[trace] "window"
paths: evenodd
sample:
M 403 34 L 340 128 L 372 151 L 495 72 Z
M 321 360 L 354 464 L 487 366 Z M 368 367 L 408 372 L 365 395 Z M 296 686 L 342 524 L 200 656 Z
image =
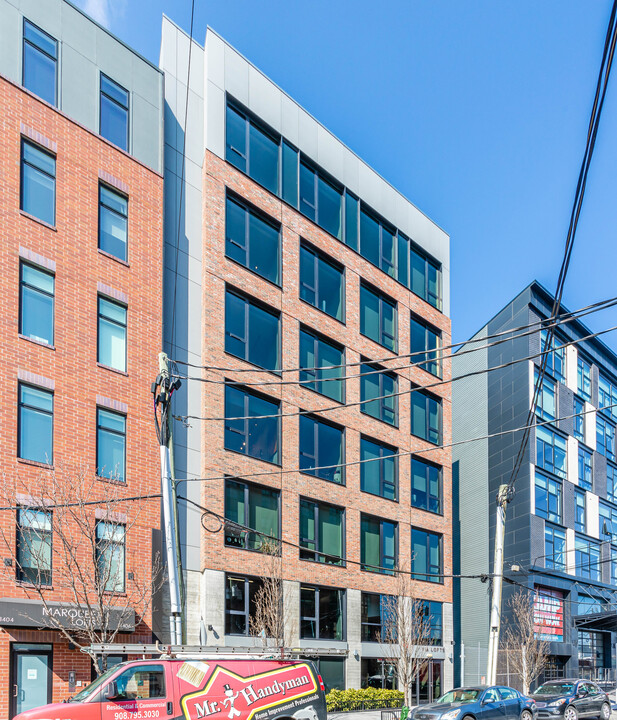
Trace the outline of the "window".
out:
M 557 523 L 561 523 L 562 493 L 562 487 L 560 482 L 536 471 L 535 476 L 535 514 L 548 520 Z
M 428 630 L 428 637 L 424 638 L 422 644 L 431 645 L 442 645 L 443 639 L 442 603 L 437 601 L 421 600 L 420 610 L 424 618 L 424 625 Z
M 396 631 L 396 608 L 398 599 L 393 596 L 362 592 L 361 597 L 361 641 L 366 642 L 386 642 L 390 639 L 394 639 L 393 635 Z
M 99 187 L 99 249 L 121 260 L 126 262 L 128 258 L 127 249 L 128 204 L 128 198 L 102 184 Z
M 441 399 L 435 397 L 413 387 L 410 395 L 411 403 L 411 434 L 421 438 L 436 445 L 441 443 L 442 439 L 442 412 Z
M 598 542 L 581 537 L 577 535 L 575 539 L 575 574 L 581 577 L 596 581 L 601 581 L 600 550 L 600 546 Z
M 19 581 L 37 585 L 51 585 L 52 579 L 52 517 L 50 511 L 33 508 L 18 508 L 17 515 L 16 572 Z
M 412 559 L 411 563 L 412 575 L 414 579 L 428 582 L 439 583 L 443 582 L 442 573 L 442 538 L 439 534 L 414 528 L 412 528 Z
M 547 523 L 545 526 L 545 567 L 551 569 L 565 571 L 566 567 L 565 562 L 566 543 L 565 532 L 563 529 L 554 527 Z
M 575 489 L 574 493 L 575 505 L 575 530 L 586 534 L 586 492 Z
M 360 368 L 361 376 L 360 380 L 361 412 L 391 425 L 398 426 L 398 380 L 396 375 L 379 369 L 378 365 L 363 363 Z
M 97 408 L 97 475 L 106 478 L 124 483 L 126 479 L 125 475 L 126 455 L 126 416 L 101 408 Z
M 617 468 L 609 463 L 607 463 L 607 498 L 611 501 L 617 503 Z
M 225 584 L 225 635 L 241 635 L 248 636 L 250 632 L 250 618 L 255 616 L 257 604 L 257 596 L 264 583 L 261 578 L 255 578 L 226 575 Z
M 617 508 L 613 507 L 600 499 L 599 506 L 599 523 L 600 539 L 606 542 L 617 544 Z
M 592 453 L 579 445 L 578 466 L 578 485 L 583 488 L 590 490 L 592 489 Z
M 126 373 L 127 335 L 127 311 L 126 307 L 99 295 L 98 300 L 98 363 Z
M 300 635 L 301 639 L 344 640 L 345 635 L 344 622 L 344 607 L 345 591 L 341 589 L 300 585 Z
M 20 209 L 52 226 L 55 225 L 56 157 L 34 144 L 22 139 L 21 152 L 21 188 Z
M 344 509 L 327 504 L 300 499 L 300 559 L 344 566 Z
M 611 545 L 610 551 L 611 557 L 611 561 L 610 565 L 611 569 L 611 585 L 617 585 L 617 548 Z
M 159 698 L 166 698 L 164 675 L 164 670 L 162 665 L 149 665 L 142 666 L 133 666 L 128 668 L 114 679 L 118 693 L 115 697 L 107 699 L 115 702 L 125 700 L 139 700 Z
M 543 420 L 554 420 L 556 416 L 556 389 L 555 382 L 544 376 L 537 396 L 536 415 Z M 539 375 L 537 367 L 534 374 L 536 384 L 538 383 Z
M 425 256 L 415 247 L 410 247 L 410 270 L 411 276 L 410 289 L 417 295 L 439 310 L 441 310 L 441 269 L 432 261 Z
M 577 370 L 577 381 L 578 393 L 586 400 L 591 402 L 591 365 L 587 362 L 579 355 L 578 357 Z
M 439 378 L 442 376 L 440 351 L 441 343 L 441 333 L 437 330 L 412 316 L 410 330 L 410 342 L 411 362 Z
M 276 312 L 266 308 L 248 298 L 227 289 L 225 297 L 225 351 L 230 354 L 267 370 L 276 372 L 280 371 L 280 315 Z
M 411 469 L 412 473 L 411 482 L 411 506 L 427 511 L 441 514 L 442 510 L 441 504 L 442 484 L 441 480 L 442 470 L 440 467 L 420 459 L 413 457 L 411 461 Z
M 58 52 L 57 41 L 48 34 L 24 18 L 23 35 L 23 56 L 22 83 L 24 87 L 52 105 L 57 106 L 57 70 Z
M 362 437 L 360 441 L 360 455 L 361 463 L 360 467 L 361 485 L 362 491 L 396 501 L 398 497 L 398 459 L 396 455 L 396 449 L 368 438 Z
M 565 382 L 565 347 L 560 347 L 564 344 L 558 336 L 552 335 L 550 346 L 547 344 L 548 340 L 548 331 L 545 329 L 541 329 L 541 342 L 542 352 L 547 352 L 546 367 L 546 371 L 558 381 Z
M 339 402 L 344 402 L 344 391 L 345 381 L 340 378 L 345 376 L 345 358 L 343 348 L 305 329 L 300 330 L 300 367 L 304 369 L 300 370 L 300 384 Z
M 585 442 L 585 426 L 584 401 L 580 400 L 578 397 L 574 396 L 574 407 L 573 430 L 574 437 L 580 441 Z
M 603 455 L 608 459 L 614 462 L 616 461 L 615 448 L 615 426 L 598 413 L 596 416 L 597 451 Z
M 98 521 L 96 528 L 96 537 L 97 541 L 96 552 L 96 562 L 99 587 L 106 592 L 125 592 L 125 526 L 112 522 Z
M 55 282 L 54 275 L 22 262 L 20 262 L 20 305 L 19 334 L 45 344 L 54 345 L 54 300 Z
M 225 519 L 230 522 L 225 524 L 225 545 L 232 547 L 254 550 L 260 550 L 264 542 L 271 543 L 275 542 L 270 538 L 280 538 L 279 518 L 280 514 L 280 491 L 269 488 L 246 483 L 233 479 L 225 479 Z M 251 528 L 250 532 L 233 525 L 234 523 Z
M 342 199 L 343 191 L 327 180 L 307 163 L 303 161 L 300 164 L 300 182 L 299 209 L 303 214 L 339 240 L 342 239 Z
M 280 404 L 231 385 L 225 385 L 225 449 L 241 453 L 262 460 L 273 463 L 279 464 L 280 428 Z
M 566 439 L 560 435 L 542 426 L 536 427 L 536 464 L 540 467 L 560 477 L 565 478 L 567 474 L 566 461 Z
M 267 218 L 228 196 L 226 200 L 226 244 L 225 248 L 226 256 L 260 276 L 273 283 L 280 284 L 280 229 Z
M 617 420 L 617 386 L 613 383 L 601 375 L 599 375 L 599 386 L 598 390 L 599 394 L 599 408 L 604 410 L 613 420 Z
M 315 307 L 340 321 L 344 321 L 344 273 L 343 268 L 320 253 L 303 244 L 300 249 L 300 298 Z
M 398 528 L 397 523 L 361 514 L 361 569 L 369 571 L 387 574 L 393 574 L 397 565 L 398 553 Z
M 360 293 L 360 332 L 364 335 L 394 352 L 397 352 L 397 327 L 396 304 L 377 291 L 368 288 L 365 284 L 361 284 Z
M 396 253 L 395 230 L 389 228 L 362 208 L 360 212 L 360 254 L 392 277 L 396 277 Z
M 298 151 L 286 142 L 282 141 L 282 191 L 281 195 L 283 200 L 296 208 L 298 207 Z
M 49 464 L 53 463 L 53 393 L 42 389 L 19 383 L 18 448 L 18 458 Z
M 345 243 L 357 252 L 358 247 L 359 223 L 359 208 L 360 204 L 358 199 L 347 190 L 345 194 Z
M 322 479 L 339 484 L 344 484 L 344 432 L 342 428 L 306 415 L 301 415 L 299 419 L 299 465 L 302 472 L 313 475 Z
M 128 151 L 129 139 L 129 92 L 121 86 L 102 73 L 100 79 L 100 135 L 123 150 Z

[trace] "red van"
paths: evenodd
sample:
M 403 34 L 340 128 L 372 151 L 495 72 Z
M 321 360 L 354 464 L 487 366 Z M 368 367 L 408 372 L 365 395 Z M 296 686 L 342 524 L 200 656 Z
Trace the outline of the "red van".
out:
M 149 720 L 153 719 L 186 720 L 271 720 L 275 718 L 296 718 L 302 720 L 327 720 L 324 683 L 312 663 L 307 661 L 242 658 L 227 659 L 215 656 L 138 660 L 125 662 L 113 667 L 76 695 L 68 702 L 51 704 L 19 714 L 14 720 Z

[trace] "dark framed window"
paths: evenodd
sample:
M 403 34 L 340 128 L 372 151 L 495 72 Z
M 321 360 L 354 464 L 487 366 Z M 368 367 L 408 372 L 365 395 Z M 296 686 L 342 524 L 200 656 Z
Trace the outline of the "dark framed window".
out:
M 552 522 L 560 523 L 562 515 L 562 487 L 561 482 L 548 476 L 536 471 L 535 474 L 535 514 Z
M 617 420 L 617 386 L 611 381 L 600 374 L 599 377 L 599 384 L 598 388 L 599 400 L 598 407 L 601 409 L 614 420 Z
M 18 426 L 18 458 L 49 464 L 53 464 L 53 392 L 25 384 L 19 383 Z
M 272 372 L 279 372 L 281 345 L 280 314 L 247 297 L 227 288 L 225 295 L 225 352 Z
M 561 339 L 557 336 L 553 334 L 550 345 L 548 345 L 548 331 L 545 329 L 541 329 L 541 343 L 542 353 L 547 352 L 546 367 L 546 372 L 548 373 L 558 381 L 565 382 L 565 348 Z
M 554 381 L 545 376 L 542 381 L 537 398 L 536 415 L 543 420 L 554 420 L 556 416 L 556 385 Z M 538 369 L 535 367 L 535 382 L 538 383 L 539 374 Z
M 410 341 L 411 363 L 418 366 L 437 377 L 442 378 L 441 355 L 441 332 L 412 315 L 410 329 Z
M 129 147 L 129 91 L 101 72 L 100 79 L 100 135 L 123 150 L 128 151 Z
M 590 539 L 576 535 L 575 540 L 575 574 L 581 577 L 592 580 L 597 582 L 601 582 L 600 547 L 600 543 Z
M 617 544 L 617 508 L 610 505 L 602 500 L 599 501 L 599 523 L 600 539 L 606 542 Z
M 52 105 L 57 106 L 57 79 L 58 45 L 57 40 L 24 18 L 23 31 L 23 54 L 22 83 L 25 88 Z
M 617 468 L 609 463 L 607 463 L 607 498 L 612 502 L 617 503 Z
M 442 515 L 442 468 L 438 466 L 415 457 L 412 457 L 411 464 L 411 505 L 417 508 Z
M 345 285 L 343 268 L 331 259 L 309 246 L 303 243 L 300 248 L 300 298 L 311 305 L 344 323 L 344 293 Z
M 566 439 L 562 436 L 543 426 L 536 427 L 536 464 L 540 467 L 562 478 L 566 478 L 567 474 L 566 459 Z
M 55 279 L 53 274 L 23 262 L 20 262 L 20 282 L 19 331 L 21 335 L 45 344 L 54 345 L 54 309 Z
M 280 538 L 280 494 L 278 490 L 258 485 L 251 484 L 234 479 L 225 479 L 225 519 L 231 522 L 225 524 L 225 545 L 250 550 L 261 550 L 265 542 L 269 546 L 275 542 L 272 538 Z M 247 531 L 237 526 L 249 527 L 251 531 Z
M 124 483 L 126 479 L 126 419 L 124 415 L 101 408 L 97 408 L 97 476 Z
M 360 295 L 360 333 L 392 351 L 397 353 L 397 314 L 396 303 L 377 291 L 370 288 L 365 284 L 361 282 Z
M 126 373 L 127 361 L 127 307 L 102 296 L 98 296 L 98 328 L 97 359 L 100 364 Z
M 587 401 L 591 401 L 591 365 L 579 355 L 577 362 L 577 382 L 578 394 Z
M 280 404 L 248 391 L 228 384 L 225 388 L 225 424 L 224 439 L 225 449 L 233 451 L 275 464 L 279 464 L 280 432 Z
M 300 585 L 300 638 L 305 639 L 321 639 L 341 641 L 345 639 L 345 590 L 320 586 Z
M 360 386 L 361 412 L 393 426 L 398 426 L 398 379 L 396 375 L 381 369 L 379 365 L 363 363 L 360 368 Z
M 361 513 L 360 540 L 361 566 L 362 570 L 387 574 L 393 574 L 398 562 L 398 523 L 366 515 Z
M 584 409 L 585 411 L 584 401 L 575 396 L 574 397 L 573 405 L 574 407 L 573 430 L 574 437 L 580 441 L 585 442 L 585 418 Z
M 396 254 L 397 248 L 396 237 L 396 231 L 383 223 L 362 207 L 360 213 L 360 254 L 392 277 L 396 277 Z
M 300 331 L 300 368 L 300 384 L 339 402 L 344 402 L 345 380 L 339 378 L 345 377 L 345 355 L 342 347 L 302 327 Z
M 241 635 L 246 636 L 250 635 L 250 618 L 254 617 L 257 606 L 257 596 L 264 583 L 261 578 L 246 577 L 227 574 L 225 580 L 225 635 Z
M 396 608 L 398 599 L 393 596 L 362 592 L 361 597 L 361 641 L 366 642 L 386 642 L 394 639 L 396 631 Z
M 410 289 L 417 295 L 426 301 L 436 309 L 441 310 L 442 303 L 441 294 L 441 268 L 433 261 L 426 256 L 415 246 L 410 246 Z
M 324 229 L 324 230 L 338 239 L 342 239 L 342 202 L 343 192 L 335 183 L 330 181 L 305 161 L 300 161 L 299 188 L 299 208 L 300 212 Z
M 360 201 L 346 189 L 345 196 L 345 243 L 357 252 L 358 249 L 359 225 L 359 213 Z
M 284 201 L 296 208 L 298 207 L 298 185 L 299 181 L 298 172 L 298 151 L 287 142 L 282 141 L 282 187 L 281 196 Z
M 412 577 L 417 580 L 436 583 L 443 583 L 442 572 L 442 536 L 436 533 L 415 528 L 412 528 L 411 534 L 412 550 L 412 558 L 411 563 L 412 573 Z
M 615 442 L 615 426 L 598 413 L 596 415 L 596 427 L 597 451 L 603 455 L 608 459 L 614 462 L 616 461 Z
M 361 437 L 360 444 L 360 455 L 361 463 L 360 468 L 361 490 L 368 493 L 396 501 L 398 500 L 398 463 L 397 450 L 387 445 L 365 437 Z
M 586 492 L 576 489 L 574 490 L 575 507 L 575 529 L 579 532 L 586 533 Z
M 228 195 L 226 201 L 226 240 L 225 251 L 227 257 L 274 284 L 280 285 L 280 259 L 281 249 L 280 226 L 253 209 Z
M 125 589 L 125 543 L 126 529 L 123 524 L 105 521 L 98 521 L 96 527 L 96 564 L 98 576 L 98 585 L 106 592 L 116 592 L 123 593 Z
M 593 481 L 593 466 L 592 453 L 585 448 L 579 445 L 578 458 L 578 485 L 583 488 L 590 490 L 592 489 Z
M 443 604 L 437 601 L 421 600 L 419 610 L 423 616 L 423 625 L 428 631 L 428 636 L 422 639 L 422 644 L 439 646 L 443 644 Z
M 343 428 L 323 421 L 309 415 L 301 415 L 299 419 L 299 463 L 301 472 L 306 473 L 325 480 L 339 484 L 345 484 L 344 464 L 345 448 Z
M 566 541 L 565 530 L 553 526 L 545 523 L 545 567 L 551 569 L 565 571 L 566 567 L 565 561 L 566 545 Z
M 21 147 L 21 182 L 20 205 L 21 210 L 53 226 L 55 225 L 56 165 L 56 157 L 38 146 L 22 138 Z
M 99 235 L 98 248 L 126 262 L 128 258 L 127 246 L 128 224 L 128 198 L 100 183 L 99 188 Z
M 411 403 L 411 434 L 421 438 L 433 444 L 440 444 L 442 440 L 442 408 L 441 399 L 414 388 L 410 395 Z
M 51 585 L 52 581 L 52 516 L 51 511 L 36 508 L 22 507 L 17 510 L 16 574 L 17 580 L 35 585 Z
M 345 516 L 344 509 L 324 503 L 300 499 L 300 559 L 330 564 L 344 565 L 345 547 Z

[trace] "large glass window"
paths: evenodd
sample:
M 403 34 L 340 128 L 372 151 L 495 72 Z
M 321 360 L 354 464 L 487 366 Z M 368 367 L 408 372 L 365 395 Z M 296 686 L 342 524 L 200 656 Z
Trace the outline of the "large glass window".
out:
M 562 505 L 562 489 L 561 482 L 535 471 L 535 514 L 546 519 L 556 523 L 561 523 Z
M 548 345 L 548 331 L 545 329 L 541 329 L 541 342 L 542 352 L 547 352 L 546 367 L 546 371 L 558 381 L 565 382 L 565 347 L 562 347 L 563 343 L 560 338 L 553 334 L 550 345 Z
M 127 152 L 129 143 L 129 91 L 102 73 L 100 77 L 100 135 Z
M 103 477 L 124 483 L 126 479 L 125 475 L 126 455 L 126 416 L 101 408 L 97 408 L 97 475 Z
M 362 208 L 360 212 L 360 252 L 363 256 L 390 276 L 395 277 L 396 273 L 396 252 L 395 231 L 389 228 Z
M 574 437 L 580 441 L 585 442 L 585 426 L 584 401 L 575 396 L 574 397 L 573 405 L 574 407 L 573 430 Z
M 279 464 L 280 430 L 280 407 L 279 403 L 231 385 L 225 385 L 225 428 L 224 439 L 225 449 L 241 453 L 262 460 L 273 463 Z
M 104 365 L 125 373 L 127 364 L 127 307 L 100 296 L 98 296 L 98 362 Z
M 345 241 L 348 246 L 357 251 L 358 247 L 359 223 L 359 200 L 348 191 L 345 192 Z
M 398 559 L 398 528 L 397 523 L 361 514 L 361 539 L 360 547 L 362 570 L 390 574 L 394 574 Z
M 299 419 L 300 438 L 299 447 L 299 455 L 300 471 L 339 484 L 344 484 L 344 429 L 310 416 L 301 415 Z
M 545 567 L 551 569 L 565 571 L 566 567 L 565 560 L 566 545 L 565 530 L 552 526 L 547 523 L 545 526 Z
M 373 364 L 363 363 L 360 370 L 361 374 L 360 383 L 361 409 L 363 413 L 394 426 L 398 425 L 398 377 L 392 373 L 380 370 L 379 366 Z
M 611 502 L 617 503 L 617 468 L 609 463 L 607 463 L 607 497 Z
M 600 373 L 599 378 L 599 386 L 598 390 L 599 396 L 599 409 L 604 409 L 605 413 L 609 415 L 612 419 L 617 420 L 617 386 L 602 375 Z
M 576 489 L 575 489 L 574 495 L 575 503 L 575 529 L 579 532 L 586 533 L 586 492 Z
M 55 156 L 32 143 L 22 139 L 21 152 L 21 194 L 20 209 L 50 225 L 55 225 L 56 162 Z
M 596 423 L 597 451 L 613 462 L 616 462 L 615 443 L 615 426 L 598 413 L 596 414 Z
M 428 582 L 439 583 L 443 582 L 442 573 L 442 536 L 439 534 L 423 530 L 416 528 L 412 528 L 412 558 L 411 562 L 412 576 L 414 579 Z
M 361 284 L 360 293 L 360 332 L 364 335 L 394 352 L 397 352 L 397 327 L 396 304 L 391 300 L 377 291 L 369 288 L 365 284 Z
M 443 641 L 443 606 L 441 602 L 436 601 L 422 600 L 420 608 L 424 620 L 423 625 L 428 629 L 428 636 L 422 639 L 424 644 L 431 645 L 442 645 Z
M 16 573 L 19 581 L 37 585 L 51 585 L 52 579 L 52 519 L 51 512 L 33 508 L 18 508 L 17 515 Z
M 577 382 L 578 394 L 586 400 L 591 401 L 591 365 L 579 355 L 577 365 Z
M 263 586 L 262 578 L 254 578 L 238 576 L 226 575 L 225 584 L 225 635 L 241 635 L 248 636 L 251 630 L 250 625 L 250 618 L 255 616 L 257 605 L 257 597 L 260 590 Z
M 276 371 L 280 370 L 280 315 L 275 311 L 268 309 L 246 297 L 228 289 L 225 296 L 225 351 L 228 353 L 267 370 Z
M 577 535 L 575 539 L 575 555 L 576 575 L 585 578 L 596 581 L 601 581 L 600 550 L 600 546 L 598 542 L 582 537 Z
M 417 365 L 428 372 L 438 377 L 442 376 L 440 351 L 441 343 L 441 333 L 412 315 L 410 329 L 410 342 L 411 362 Z
M 252 550 L 259 550 L 264 544 L 273 542 L 270 538 L 280 538 L 279 518 L 280 514 L 280 492 L 277 490 L 232 479 L 225 479 L 225 519 L 230 522 L 225 524 L 225 545 L 235 547 Z M 247 526 L 251 531 L 244 530 Z
M 536 464 L 540 467 L 560 477 L 565 478 L 567 474 L 566 461 L 566 439 L 562 436 L 543 426 L 536 427 Z
M 341 589 L 300 585 L 300 638 L 305 639 L 338 640 L 345 640 L 344 613 L 345 591 Z
M 53 463 L 53 393 L 42 389 L 19 383 L 18 451 L 18 458 L 49 464 Z
M 579 445 L 578 460 L 578 485 L 583 488 L 590 490 L 592 489 L 593 480 L 592 467 L 592 453 L 585 448 Z
M 23 60 L 22 83 L 24 87 L 52 105 L 57 106 L 57 78 L 58 44 L 54 38 L 24 18 L 23 35 Z
M 362 592 L 361 597 L 361 640 L 364 642 L 382 642 L 387 641 L 391 633 L 395 632 L 395 622 L 397 598 L 393 596 Z
M 344 509 L 337 507 L 304 499 L 300 499 L 300 555 L 301 559 L 330 564 L 344 565 L 344 537 L 345 533 L 344 520 Z
M 440 444 L 442 432 L 442 407 L 440 399 L 414 388 L 410 395 L 411 405 L 411 434 L 421 438 L 433 444 Z
M 411 482 L 411 506 L 431 512 L 438 513 L 442 512 L 441 498 L 442 492 L 442 469 L 438 466 L 415 457 L 411 459 L 411 469 L 412 473 Z
M 19 329 L 20 334 L 36 341 L 50 345 L 54 345 L 54 298 L 55 282 L 54 275 L 25 263 L 20 262 L 20 306 Z
M 555 382 L 548 377 L 544 377 L 539 390 L 537 398 L 536 415 L 543 420 L 554 420 L 556 416 L 556 389 Z M 536 367 L 534 375 L 535 377 L 535 383 L 537 384 L 539 376 L 539 372 Z
M 344 273 L 342 267 L 315 250 L 303 244 L 300 250 L 300 298 L 322 311 L 343 322 L 344 304 Z
M 298 151 L 296 150 L 283 140 L 282 147 L 282 199 L 294 207 L 298 208 Z
M 304 386 L 316 391 L 339 402 L 344 402 L 344 393 L 345 381 L 339 378 L 345 377 L 345 361 L 344 350 L 339 346 L 305 329 L 300 330 L 300 368 L 300 383 Z
M 599 521 L 600 539 L 606 542 L 617 544 L 617 508 L 610 505 L 600 499 L 599 506 Z
M 410 270 L 411 276 L 410 289 L 417 295 L 439 310 L 441 310 L 441 269 L 434 263 L 425 256 L 415 247 L 410 247 Z
M 274 284 L 280 284 L 280 230 L 278 226 L 260 214 L 228 196 L 226 202 L 226 256 Z
M 98 521 L 96 528 L 97 545 L 96 550 L 96 562 L 99 586 L 106 592 L 125 592 L 125 526 L 114 522 Z
M 396 501 L 398 497 L 398 458 L 396 454 L 396 449 L 368 438 L 362 437 L 360 443 L 360 455 L 361 463 L 360 467 L 361 487 L 362 491 Z
M 338 239 L 342 239 L 342 190 L 336 187 L 303 160 L 300 164 L 300 201 L 299 208 L 301 212 L 329 233 Z
M 112 255 L 126 262 L 128 258 L 127 249 L 128 205 L 128 199 L 123 195 L 102 184 L 99 187 L 99 249 Z

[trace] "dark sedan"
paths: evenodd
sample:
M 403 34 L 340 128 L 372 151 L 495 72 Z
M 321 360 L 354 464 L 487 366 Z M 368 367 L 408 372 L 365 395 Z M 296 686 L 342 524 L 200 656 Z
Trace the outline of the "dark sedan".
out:
M 583 718 L 591 717 L 603 720 L 609 720 L 611 715 L 611 704 L 607 694 L 591 681 L 574 679 L 565 679 L 547 682 L 538 688 L 532 696 L 538 708 L 538 717 L 542 719 L 554 718 L 558 720 L 561 716 L 565 720 L 575 720 L 579 717 Z
M 522 695 L 515 689 L 503 686 L 478 686 L 472 687 L 455 689 L 445 694 L 434 703 L 418 707 L 411 713 L 411 720 L 536 720 L 537 715 L 536 704 L 529 698 Z

